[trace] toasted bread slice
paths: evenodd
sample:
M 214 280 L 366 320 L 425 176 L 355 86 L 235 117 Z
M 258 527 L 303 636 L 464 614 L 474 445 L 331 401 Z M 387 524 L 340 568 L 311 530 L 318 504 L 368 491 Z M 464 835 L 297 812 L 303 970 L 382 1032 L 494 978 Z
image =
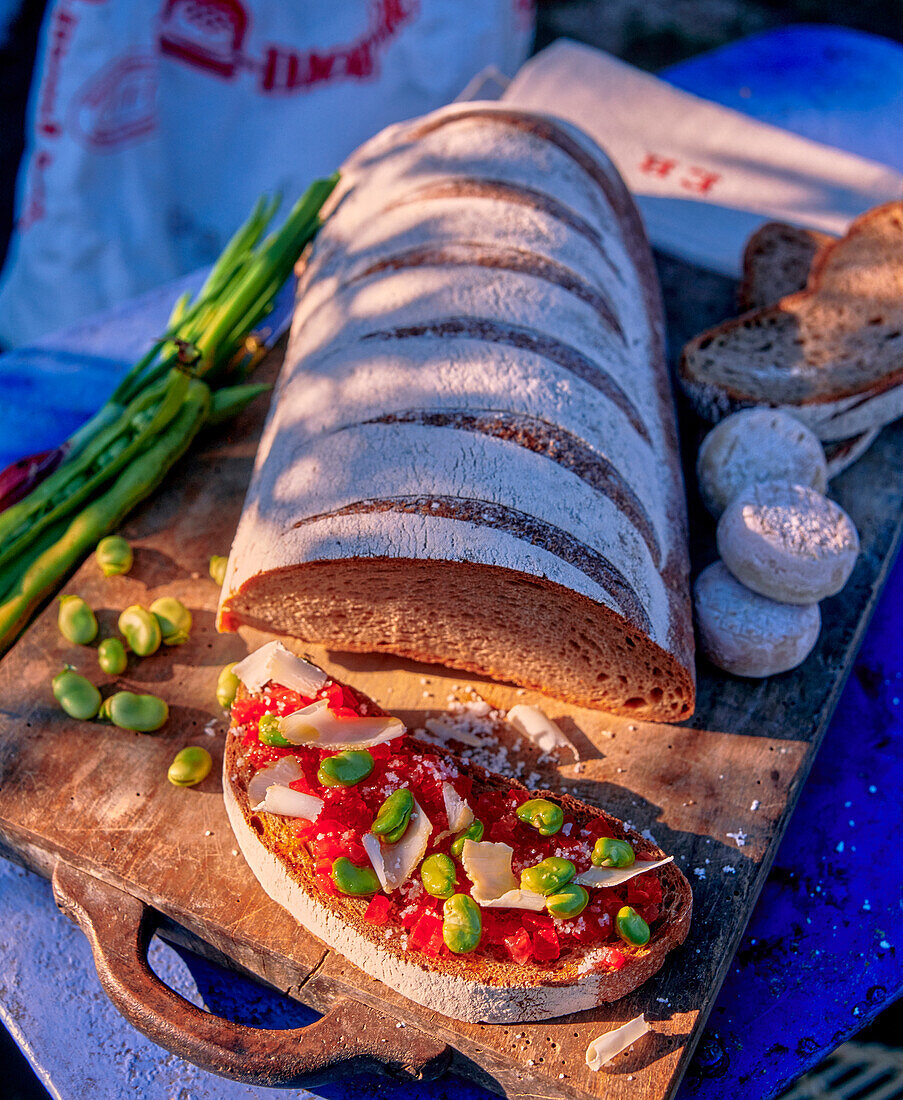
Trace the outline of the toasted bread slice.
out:
M 690 924 L 692 896 L 689 884 L 673 862 L 645 871 L 618 888 L 590 889 L 590 906 L 576 919 L 555 921 L 547 913 L 511 908 L 481 908 L 483 940 L 472 954 L 452 954 L 433 933 L 430 943 L 423 942 L 421 918 L 434 932 L 444 904 L 424 891 L 418 868 L 397 891 L 364 897 L 346 896 L 331 887 L 328 854 L 324 872 L 323 846 L 335 842 L 328 816 L 336 814 L 328 789 L 318 789 L 328 802 L 314 824 L 252 808 L 247 785 L 268 757 L 325 751 L 309 749 L 268 749 L 257 740 L 254 702 L 278 695 L 284 712 L 287 694 L 270 683 L 259 696 L 239 690 L 224 756 L 223 788 L 228 815 L 243 854 L 265 891 L 311 932 L 366 972 L 417 1002 L 456 1019 L 490 1022 L 516 1022 L 542 1019 L 581 1010 L 622 997 L 651 977 L 662 965 L 668 952 L 685 940 Z M 515 780 L 492 773 L 406 734 L 387 743 L 388 762 L 353 789 L 374 807 L 390 788 L 406 784 L 430 806 L 414 777 L 435 768 L 467 794 L 467 803 L 481 808 L 502 801 L 507 809 L 495 820 L 486 812 L 484 841 L 507 837 L 514 841 L 514 871 L 537 862 L 543 851 L 568 853 L 579 873 L 589 868 L 589 853 L 597 835 L 627 840 L 636 853 L 637 863 L 665 858 L 661 849 L 604 811 L 567 795 L 528 790 Z M 541 797 L 561 807 L 565 823 L 558 836 L 544 840 L 532 827 L 517 821 L 513 807 L 528 797 Z M 649 918 L 650 938 L 645 946 L 631 946 L 614 935 L 613 912 L 622 904 L 632 904 Z M 426 854 L 450 852 L 449 819 L 433 806 L 427 809 L 432 828 Z M 345 702 L 352 698 L 360 715 L 384 715 L 373 702 L 343 686 Z M 352 853 L 362 851 L 352 830 L 339 835 Z M 468 892 L 473 886 L 460 865 L 456 892 Z M 308 756 L 303 763 L 307 775 L 317 762 Z
M 894 202 L 875 208 L 854 221 L 845 237 L 820 249 L 805 289 L 786 296 L 771 307 L 750 312 L 700 334 L 684 347 L 679 379 L 695 408 L 706 419 L 714 421 L 740 408 L 761 404 L 785 409 L 803 421 L 823 440 L 845 440 L 895 420 L 903 411 L 903 202 Z
M 738 294 L 738 303 L 742 311 L 763 309 L 773 305 L 785 296 L 803 290 L 806 286 L 814 259 L 821 249 L 837 239 L 829 234 L 780 222 L 767 222 L 751 235 L 744 251 L 742 279 Z

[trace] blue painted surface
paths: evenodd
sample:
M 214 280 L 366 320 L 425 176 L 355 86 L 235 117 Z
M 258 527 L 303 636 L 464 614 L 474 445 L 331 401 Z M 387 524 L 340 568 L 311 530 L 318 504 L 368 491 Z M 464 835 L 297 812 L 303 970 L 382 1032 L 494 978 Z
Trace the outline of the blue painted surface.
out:
M 903 141 L 899 140 L 903 121 L 903 45 L 869 34 L 837 27 L 805 25 L 771 31 L 733 43 L 668 69 L 663 76 L 680 88 L 808 138 L 852 152 L 903 171 Z
M 90 417 L 109 396 L 123 374 L 146 351 L 149 340 L 163 331 L 174 301 L 185 291 L 197 292 L 207 272 L 200 270 L 74 327 L 43 339 L 38 345 L 0 354 L 0 469 L 20 457 L 57 446 Z M 276 299 L 273 311 L 263 328 L 280 334 L 290 321 L 294 289 L 287 283 Z
M 728 1086 L 733 1100 L 758 1100 L 778 1090 L 903 992 L 899 953 L 903 940 L 899 839 L 903 777 L 903 647 L 897 622 L 903 602 L 903 564 L 897 564 L 763 893 L 681 1092 L 681 1100 L 721 1100 Z M 274 1096 L 274 1091 L 223 1082 L 160 1051 L 122 1022 L 98 988 L 85 941 L 54 909 L 47 884 L 15 868 L 1 866 L 0 883 L 0 1013 L 44 1077 L 66 1099 L 102 1095 L 115 1100 L 139 1093 L 153 1100 L 182 1092 L 198 1100 Z M 804 134 L 903 168 L 899 107 L 903 93 L 903 48 L 870 36 L 828 28 L 791 28 L 742 42 L 676 67 L 666 75 L 681 87 Z M 313 1016 L 295 1003 L 200 960 L 159 945 L 153 963 L 174 987 L 216 1012 L 253 1024 L 295 1027 Z M 424 1085 L 401 1085 L 380 1079 L 356 1078 L 316 1090 L 332 1100 L 379 1096 L 388 1100 L 476 1100 L 491 1094 L 452 1078 Z M 90 332 L 98 388 L 106 375 L 102 359 L 112 359 L 110 385 L 124 337 L 136 338 L 136 324 L 121 329 L 112 344 L 95 324 Z M 0 405 L 0 438 L 7 447 L 18 422 L 2 418 L 6 399 Z M 66 1037 L 75 1011 L 83 1043 L 73 1045 Z M 19 451 L 36 449 L 34 432 L 18 438 Z M 95 406 L 81 376 L 85 416 Z M 11 394 L 0 360 L 0 395 Z M 48 388 L 53 389 L 52 374 L 36 374 Z M 72 349 L 71 333 L 56 352 Z

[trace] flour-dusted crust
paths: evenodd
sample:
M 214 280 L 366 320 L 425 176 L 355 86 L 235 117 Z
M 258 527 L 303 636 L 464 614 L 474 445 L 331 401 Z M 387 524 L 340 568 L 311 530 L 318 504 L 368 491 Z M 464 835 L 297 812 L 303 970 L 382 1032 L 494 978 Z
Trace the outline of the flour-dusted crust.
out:
M 515 681 L 580 703 L 652 719 L 679 720 L 692 713 L 695 690 L 684 505 L 672 398 L 663 355 L 663 323 L 652 259 L 635 206 L 610 161 L 584 133 L 563 122 L 503 106 L 456 105 L 383 131 L 350 157 L 329 207 L 330 216 L 302 268 L 292 337 L 230 559 L 220 612 L 222 629 L 250 623 L 342 649 L 389 651 Z
M 755 592 L 781 602 L 800 605 L 813 604 L 840 591 L 848 580 L 859 552 L 859 538 L 854 523 L 838 504 L 809 487 L 779 482 L 766 482 L 748 486 L 738 494 L 723 513 L 717 528 L 717 546 L 725 565 L 739 581 Z
M 752 591 L 735 579 L 722 562 L 718 561 L 707 567 L 697 578 L 694 591 L 694 602 L 700 647 L 714 665 L 737 676 L 761 678 L 788 671 L 803 662 L 812 650 L 819 635 L 821 616 L 817 605 L 800 606 L 777 602 Z
M 243 759 L 241 742 L 230 728 L 223 763 L 223 793 L 228 816 L 243 855 L 267 894 L 292 914 L 310 932 L 373 977 L 420 1004 L 451 1017 L 472 1022 L 508 1023 L 534 1021 L 586 1009 L 618 999 L 638 987 L 661 968 L 668 952 L 684 941 L 689 930 L 693 897 L 686 879 L 673 863 L 658 869 L 664 889 L 660 915 L 652 926 L 652 938 L 645 948 L 622 947 L 628 962 L 618 971 L 593 970 L 591 955 L 526 966 L 464 955 L 435 961 L 406 950 L 406 935 L 400 930 L 391 931 L 363 920 L 369 899 L 324 896 L 315 885 L 311 857 L 294 841 L 290 821 L 251 809 L 246 792 L 252 770 Z M 614 834 L 628 840 L 637 852 L 654 859 L 665 855 L 658 847 L 601 810 L 568 796 L 543 791 L 535 793 L 558 802 L 576 821 L 603 816 Z M 522 786 L 515 780 L 496 776 L 456 760 L 457 766 L 480 783 L 500 790 Z M 412 747 L 429 752 L 434 747 L 412 741 Z
M 700 495 L 711 514 L 717 518 L 742 489 L 757 482 L 779 480 L 810 486 L 822 494 L 827 488 L 827 467 L 824 450 L 819 440 L 797 419 L 779 410 L 760 408 L 740 411 L 722 421 L 707 434 L 700 448 L 697 460 L 697 473 Z
M 679 374 L 681 384 L 699 415 L 716 422 L 737 409 L 761 404 L 787 410 L 804 422 L 822 441 L 842 440 L 878 428 L 903 416 L 903 308 L 899 291 L 903 276 L 903 202 L 893 202 L 872 209 L 855 220 L 844 237 L 818 250 L 805 289 L 785 296 L 770 307 L 750 312 L 699 334 L 684 347 Z

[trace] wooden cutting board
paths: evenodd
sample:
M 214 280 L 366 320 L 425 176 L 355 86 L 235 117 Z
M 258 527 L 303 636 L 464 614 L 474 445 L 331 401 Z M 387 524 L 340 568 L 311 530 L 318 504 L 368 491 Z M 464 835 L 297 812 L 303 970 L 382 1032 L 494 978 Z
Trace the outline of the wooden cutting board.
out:
M 798 671 L 759 682 L 732 680 L 701 662 L 697 714 L 682 726 L 656 726 L 620 719 L 500 684 L 387 656 L 361 656 L 304 647 L 327 670 L 359 687 L 414 727 L 443 712 L 449 697 L 465 698 L 471 689 L 498 709 L 530 701 L 558 719 L 583 759 L 541 771 L 543 784 L 571 790 L 652 834 L 660 845 L 677 856 L 694 889 L 695 913 L 689 939 L 654 979 L 620 1003 L 543 1023 L 510 1026 L 466 1025 L 423 1009 L 369 978 L 310 936 L 264 894 L 239 855 L 222 806 L 219 770 L 226 722 L 213 697 L 218 668 L 267 638 L 263 635 L 219 636 L 214 629 L 217 589 L 206 575 L 209 555 L 227 552 L 248 481 L 264 411 L 262 403 L 227 430 L 202 439 L 123 530 L 136 548 L 135 565 L 127 577 L 104 578 L 90 559 L 65 586 L 97 608 L 103 636 L 112 633 L 121 608 L 172 593 L 192 609 L 195 624 L 189 644 L 132 663 L 116 685 L 163 695 L 171 705 L 171 721 L 157 734 L 141 735 L 68 719 L 53 703 L 50 678 L 67 661 L 102 685 L 95 649 L 68 645 L 57 632 L 52 603 L 0 664 L 0 851 L 54 879 L 58 902 L 89 931 L 104 985 L 132 1021 L 170 1048 L 215 1070 L 260 1080 L 313 1082 L 345 1063 L 345 1071 L 385 1063 L 394 1074 L 425 1075 L 451 1068 L 511 1097 L 567 1097 L 660 1100 L 673 1094 L 747 922 L 896 550 L 903 522 L 903 426 L 887 429 L 865 458 L 831 486 L 860 529 L 863 552 L 847 589 L 822 605 L 824 626 L 816 651 Z M 308 1034 L 253 1032 L 223 1024 L 158 989 L 142 964 L 143 943 L 158 920 L 165 935 L 252 974 L 329 1015 Z M 692 279 L 671 264 L 663 269 L 673 343 L 730 311 L 729 283 Z M 653 1032 L 600 1072 L 589 1072 L 583 1058 L 591 1038 L 644 1012 Z M 196 789 L 175 789 L 165 779 L 173 755 L 186 744 L 205 745 L 216 761 L 211 775 Z M 695 510 L 691 515 L 698 568 L 713 555 L 711 524 Z M 279 362 L 275 354 L 265 367 L 272 376 Z

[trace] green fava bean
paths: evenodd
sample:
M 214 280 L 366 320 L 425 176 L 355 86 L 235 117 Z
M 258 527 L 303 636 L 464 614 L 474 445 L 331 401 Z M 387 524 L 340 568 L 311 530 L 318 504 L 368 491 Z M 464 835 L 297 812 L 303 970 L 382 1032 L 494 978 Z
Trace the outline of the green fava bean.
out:
M 537 864 L 522 871 L 521 876 L 521 888 L 529 890 L 547 896 L 561 892 L 562 888 L 573 879 L 576 873 L 575 865 L 570 861 L 557 856 L 548 857 Z
M 626 868 L 632 866 L 635 861 L 635 854 L 631 845 L 627 842 L 616 838 L 601 837 L 596 840 L 591 857 L 591 861 L 594 866 L 614 868 Z
M 153 613 L 139 605 L 131 605 L 120 614 L 118 621 L 118 629 L 122 633 L 131 649 L 139 656 L 149 656 L 158 650 L 162 642 L 162 634 L 159 621 Z
M 133 552 L 129 543 L 122 536 L 107 536 L 98 543 L 95 553 L 95 557 L 105 577 L 129 573 L 133 563 Z
M 347 787 L 355 785 L 368 777 L 374 768 L 373 756 L 367 750 L 345 750 L 323 759 L 317 773 L 318 782 L 322 785 L 333 787 L 338 786 Z
M 93 611 L 87 603 L 80 597 L 76 595 L 64 595 L 59 598 L 58 625 L 59 631 L 66 640 L 74 644 L 87 645 L 93 641 L 98 631 L 98 623 Z
M 210 576 L 218 586 L 222 586 L 224 581 L 228 559 L 226 556 L 215 555 L 210 557 L 208 567 Z
M 276 715 L 266 714 L 261 717 L 259 724 L 259 738 L 262 743 L 272 746 L 282 747 L 286 747 L 291 744 L 281 733 L 279 727 L 279 719 Z
M 456 893 L 446 900 L 443 907 L 443 939 L 449 950 L 456 954 L 464 954 L 473 951 L 479 944 L 482 932 L 482 921 L 479 907 L 468 894 Z
M 616 932 L 623 941 L 632 946 L 644 946 L 650 939 L 650 929 L 645 920 L 630 906 L 624 906 L 617 913 L 615 923 Z
M 159 597 L 150 606 L 150 612 L 157 618 L 160 628 L 163 643 L 168 646 L 174 646 L 181 645 L 188 641 L 190 631 L 192 624 L 192 616 L 189 610 L 178 600 L 172 597 Z
M 371 832 L 383 838 L 386 843 L 396 843 L 402 838 L 408 826 L 413 809 L 414 801 L 412 793 L 406 788 L 402 788 L 392 793 L 382 804 L 371 827 Z
M 223 667 L 218 676 L 216 691 L 216 699 L 220 706 L 226 710 L 230 708 L 236 696 L 240 682 L 233 670 L 238 662 L 232 662 Z
M 561 807 L 545 799 L 531 799 L 519 806 L 516 812 L 517 818 L 522 822 L 536 828 L 541 836 L 550 836 L 555 834 L 562 828 L 564 821 L 564 815 Z
M 337 888 L 344 894 L 354 896 L 361 896 L 373 894 L 379 891 L 380 883 L 374 871 L 367 867 L 359 867 L 351 862 L 347 857 L 339 857 L 332 864 L 332 878 Z
M 212 759 L 210 754 L 206 749 L 196 746 L 190 746 L 183 749 L 177 754 L 169 768 L 167 775 L 169 782 L 176 786 L 185 787 L 193 786 L 201 782 L 210 772 L 212 765 Z
M 89 720 L 97 715 L 102 703 L 100 691 L 88 680 L 73 670 L 70 666 L 66 667 L 52 679 L 52 690 L 55 698 L 67 715 L 78 720 Z
M 454 862 L 448 855 L 437 853 L 426 858 L 421 866 L 421 878 L 424 888 L 431 896 L 447 899 L 454 895 L 457 871 Z
M 106 673 L 112 675 L 120 675 L 127 668 L 127 654 L 121 641 L 117 638 L 107 638 L 100 642 L 97 653 L 99 666 Z
M 577 884 L 572 883 L 565 886 L 559 891 L 546 898 L 546 909 L 554 917 L 560 919 L 574 918 L 580 914 L 586 907 L 589 901 L 588 891 L 583 887 Z
M 126 691 L 116 693 L 105 700 L 101 708 L 101 716 L 106 718 L 118 727 L 136 732 L 152 732 L 162 727 L 168 717 L 168 707 L 165 701 L 156 696 L 147 694 L 141 695 Z
M 471 840 L 477 842 L 481 840 L 484 834 L 484 828 L 483 824 L 479 819 L 475 819 L 469 827 L 457 835 L 450 847 L 450 851 L 455 857 L 460 858 L 463 852 L 463 847 L 466 840 Z

